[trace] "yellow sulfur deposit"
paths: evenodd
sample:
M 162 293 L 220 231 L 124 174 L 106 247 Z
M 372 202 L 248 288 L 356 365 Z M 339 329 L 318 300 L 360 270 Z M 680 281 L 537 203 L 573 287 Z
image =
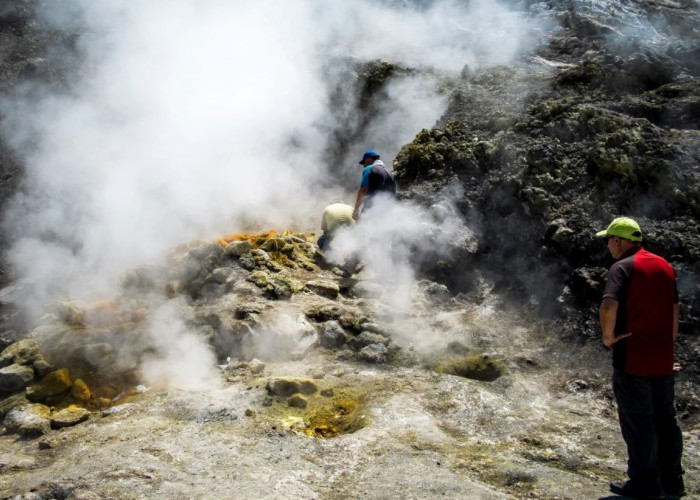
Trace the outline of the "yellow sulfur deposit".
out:
M 85 402 L 89 401 L 92 395 L 90 390 L 87 384 L 81 379 L 76 379 L 71 389 L 71 395 L 77 400 Z
M 365 396 L 359 391 L 347 388 L 337 389 L 332 390 L 328 389 L 304 396 L 298 393 L 293 395 L 285 400 L 282 405 L 271 405 L 269 417 L 281 423 L 282 427 L 315 438 L 331 438 L 344 434 L 352 433 L 366 426 L 368 421 L 365 403 Z M 304 404 L 298 404 L 303 397 Z
M 276 235 L 276 231 L 270 231 L 266 233 L 252 234 L 238 233 L 228 236 L 220 238 L 218 241 L 222 246 L 225 246 L 232 242 L 237 241 L 249 241 L 254 247 L 258 247 L 268 240 Z
M 39 401 L 51 396 L 62 394 L 68 391 L 73 384 L 68 369 L 64 368 L 50 373 L 39 383 L 28 387 L 26 391 L 27 398 L 33 401 Z

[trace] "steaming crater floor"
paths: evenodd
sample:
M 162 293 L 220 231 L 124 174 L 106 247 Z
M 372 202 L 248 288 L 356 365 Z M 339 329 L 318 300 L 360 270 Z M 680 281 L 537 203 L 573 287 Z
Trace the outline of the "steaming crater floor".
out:
M 92 417 L 88 422 L 29 441 L 10 435 L 0 437 L 0 491 L 4 498 L 33 492 L 31 498 L 384 498 L 598 498 L 607 496 L 607 482 L 624 478 L 625 452 L 607 387 L 594 377 L 563 383 L 586 375 L 557 368 L 541 369 L 526 363 L 511 363 L 508 374 L 490 383 L 437 373 L 419 366 L 369 366 L 317 352 L 300 361 L 269 363 L 261 374 L 241 373 L 232 377 L 226 372 L 206 390 L 195 391 L 154 388 L 129 402 Z M 270 377 L 309 377 L 313 373 L 319 388 L 351 388 L 364 398 L 367 424 L 355 431 L 329 439 L 316 439 L 286 423 L 269 400 L 265 386 Z M 699 491 L 700 428 L 684 429 L 686 480 L 691 497 Z
M 199 273 L 187 273 L 188 281 L 155 284 L 138 273 L 126 284 L 168 292 L 170 307 L 149 312 L 114 304 L 79 309 L 65 308 L 61 317 L 37 330 L 59 332 L 57 345 L 89 352 L 75 341 L 89 339 L 90 352 L 110 352 L 104 344 L 110 333 L 129 340 L 120 344 L 141 352 L 176 345 L 189 355 L 215 348 L 220 357 L 237 346 L 244 360 L 256 356 L 262 361 L 226 362 L 217 371 L 210 355 L 212 375 L 198 391 L 159 387 L 131 395 L 125 403 L 93 412 L 86 422 L 29 439 L 12 434 L 0 435 L 0 498 L 304 498 L 606 498 L 608 481 L 625 478 L 626 453 L 619 429 L 609 381 L 610 360 L 601 346 L 582 343 L 549 325 L 505 306 L 487 285 L 472 296 L 453 296 L 435 282 L 413 282 L 408 306 L 380 287 L 367 269 L 349 279 L 331 270 L 314 268 L 315 253 L 303 238 L 288 237 L 263 240 L 272 249 L 289 244 L 298 267 L 277 265 L 282 253 L 249 252 L 235 258 L 224 253 L 220 244 L 195 245 L 174 256 Z M 686 403 L 684 426 L 686 485 L 692 496 L 700 493 L 700 428 L 697 409 L 697 389 L 681 371 L 677 390 Z M 169 334 L 182 333 L 154 345 L 143 326 L 148 315 Z M 181 351 L 158 366 L 169 375 L 189 375 Z M 179 323 L 167 321 L 178 314 L 189 320 Z

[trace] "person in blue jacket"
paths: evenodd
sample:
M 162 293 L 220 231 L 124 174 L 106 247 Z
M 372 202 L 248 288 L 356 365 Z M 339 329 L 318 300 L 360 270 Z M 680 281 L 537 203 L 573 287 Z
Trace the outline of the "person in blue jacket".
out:
M 361 208 L 364 210 L 370 207 L 372 197 L 379 193 L 388 193 L 392 196 L 396 196 L 397 192 L 397 186 L 393 175 L 385 168 L 384 163 L 380 160 L 380 156 L 375 150 L 367 150 L 358 164 L 363 165 L 363 172 L 352 216 L 356 221 L 359 217 Z

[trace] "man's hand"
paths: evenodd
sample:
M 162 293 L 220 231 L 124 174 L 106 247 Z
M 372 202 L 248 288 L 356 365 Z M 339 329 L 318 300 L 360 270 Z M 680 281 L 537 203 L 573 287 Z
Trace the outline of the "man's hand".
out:
M 611 338 L 605 336 L 604 334 L 603 339 L 604 344 L 608 347 L 612 347 L 613 344 L 622 339 L 628 337 L 632 335 L 632 331 L 621 335 L 615 336 Z

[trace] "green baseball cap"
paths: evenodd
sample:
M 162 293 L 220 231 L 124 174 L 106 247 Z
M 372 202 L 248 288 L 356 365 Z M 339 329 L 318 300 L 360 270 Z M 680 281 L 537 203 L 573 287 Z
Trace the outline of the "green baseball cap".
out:
M 596 237 L 614 236 L 633 241 L 642 242 L 642 233 L 640 227 L 637 222 L 630 218 L 626 217 L 620 217 L 613 220 L 607 228 L 608 229 L 596 233 Z

